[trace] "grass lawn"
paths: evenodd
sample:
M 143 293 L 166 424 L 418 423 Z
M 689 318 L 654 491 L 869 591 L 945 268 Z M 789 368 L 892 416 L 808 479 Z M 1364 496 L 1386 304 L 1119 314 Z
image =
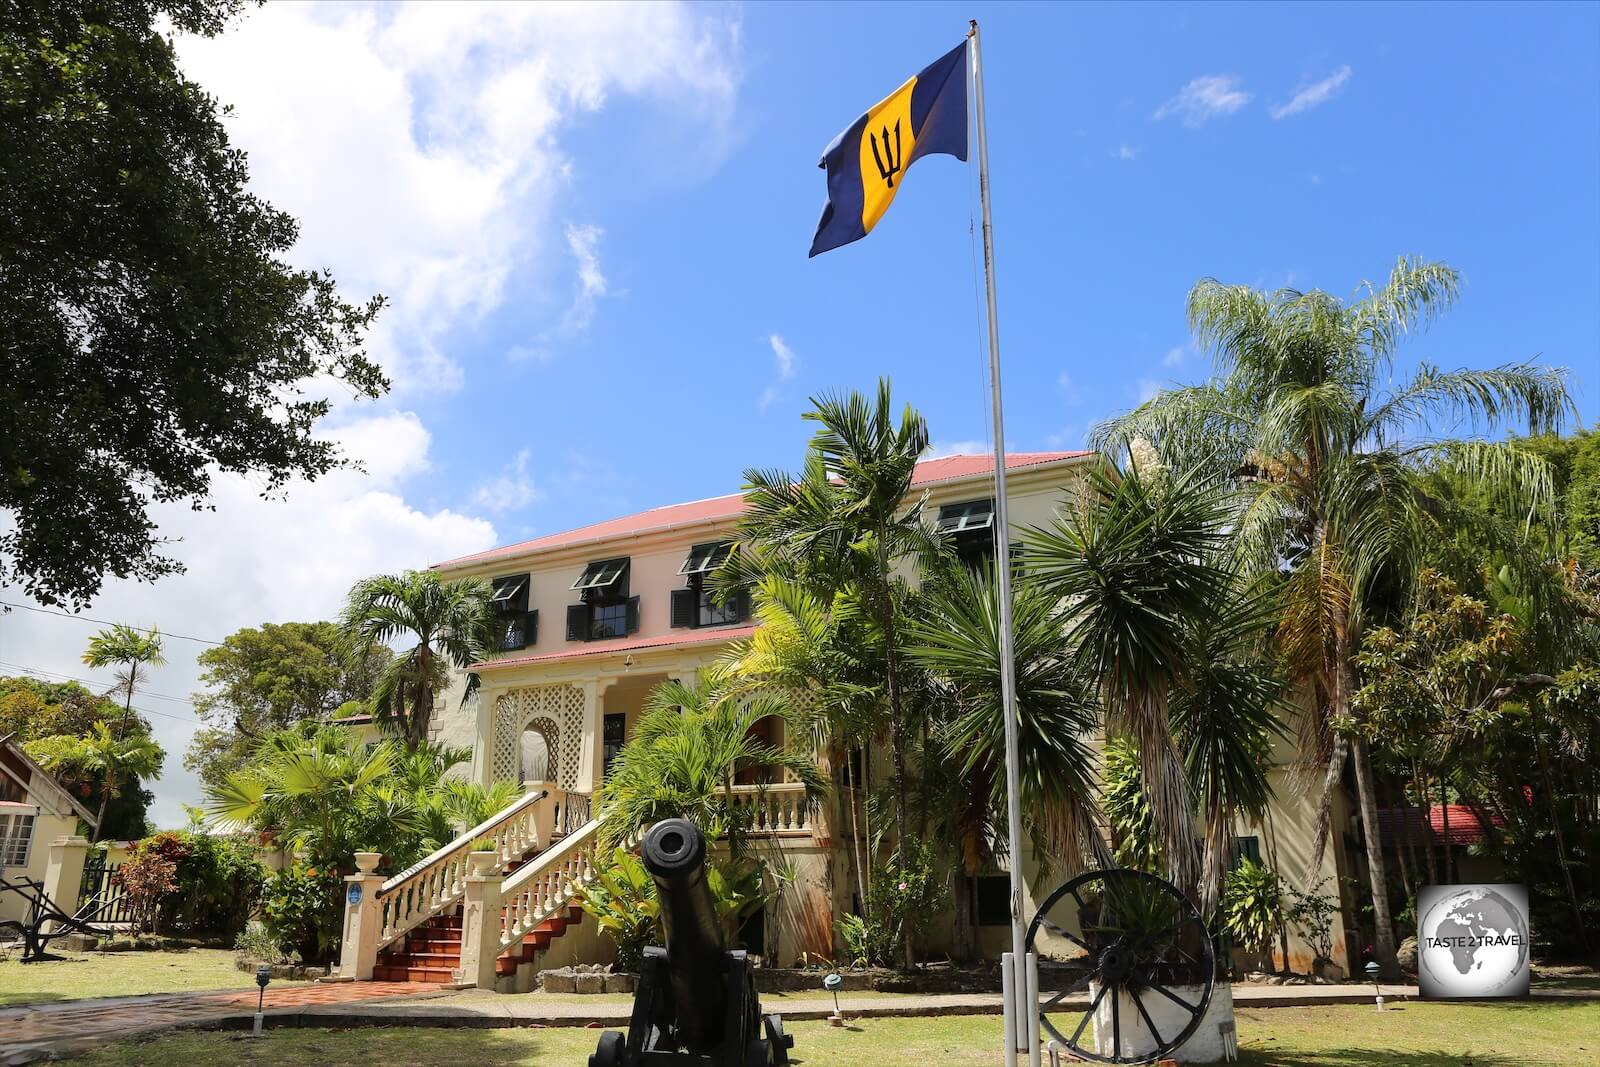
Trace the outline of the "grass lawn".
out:
M 23 964 L 16 958 L 0 961 L 0 1006 L 153 993 L 253 988 L 253 976 L 236 970 L 231 950 L 190 948 L 185 950 L 74 954 L 59 954 L 64 958 Z
M 1496 1005 L 1410 1004 L 1381 1016 L 1368 1006 L 1240 1010 L 1241 1063 L 1253 1067 L 1528 1067 L 1600 1065 L 1600 1002 Z M 277 1030 L 259 1042 L 238 1034 L 179 1034 L 106 1047 L 76 1061 L 82 1067 L 115 1067 L 200 1063 L 215 1067 L 271 1062 L 363 1067 L 378 1061 L 388 1067 L 458 1067 L 462 1063 L 532 1067 L 575 1067 L 593 1050 L 598 1032 L 586 1029 L 458 1030 L 419 1028 L 341 1030 Z M 850 1029 L 834 1029 L 823 1023 L 797 1023 L 790 1028 L 796 1039 L 794 1063 L 819 1067 L 885 1067 L 889 1065 L 935 1064 L 968 1067 L 1000 1064 L 998 1017 L 949 1017 L 945 1018 L 868 1020 Z

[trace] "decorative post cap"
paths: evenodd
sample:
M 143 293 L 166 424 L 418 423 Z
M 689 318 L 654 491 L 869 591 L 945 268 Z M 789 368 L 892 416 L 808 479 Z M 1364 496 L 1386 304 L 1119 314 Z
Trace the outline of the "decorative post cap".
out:
M 499 865 L 499 858 L 496 852 L 488 851 L 474 851 L 468 855 L 469 876 L 478 877 L 487 877 L 497 872 Z
M 374 852 L 356 852 L 355 859 L 358 870 L 364 875 L 372 875 L 381 861 L 382 854 Z

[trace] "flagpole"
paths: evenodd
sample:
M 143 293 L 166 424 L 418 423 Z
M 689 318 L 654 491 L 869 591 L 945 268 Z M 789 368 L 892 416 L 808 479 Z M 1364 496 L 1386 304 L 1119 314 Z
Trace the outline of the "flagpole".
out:
M 1026 1005 L 1029 988 L 1022 909 L 1023 895 L 1019 739 L 1013 644 L 1012 599 L 1005 447 L 987 135 L 978 21 L 971 20 L 969 33 L 979 175 L 988 326 L 990 386 L 995 458 L 995 552 L 999 607 L 999 653 L 1004 726 L 1010 879 L 1011 961 L 1009 1015 L 1016 1030 L 1006 1034 L 1006 1064 L 1015 1065 L 1020 1038 L 1033 1063 L 1037 1064 L 1038 1032 L 1033 1020 L 1037 1005 Z

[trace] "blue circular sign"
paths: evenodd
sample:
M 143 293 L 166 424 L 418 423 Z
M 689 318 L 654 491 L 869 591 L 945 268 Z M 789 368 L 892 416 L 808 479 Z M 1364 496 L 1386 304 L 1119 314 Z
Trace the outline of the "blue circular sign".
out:
M 352 884 L 348 887 L 347 894 L 347 900 L 350 905 L 357 905 L 361 902 L 363 894 L 362 887 L 358 884 Z

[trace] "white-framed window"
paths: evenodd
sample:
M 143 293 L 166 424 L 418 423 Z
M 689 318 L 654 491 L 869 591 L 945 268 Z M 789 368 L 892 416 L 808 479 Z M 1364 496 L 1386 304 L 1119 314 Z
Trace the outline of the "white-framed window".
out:
M 35 818 L 32 813 L 0 813 L 0 867 L 25 867 L 28 862 Z

